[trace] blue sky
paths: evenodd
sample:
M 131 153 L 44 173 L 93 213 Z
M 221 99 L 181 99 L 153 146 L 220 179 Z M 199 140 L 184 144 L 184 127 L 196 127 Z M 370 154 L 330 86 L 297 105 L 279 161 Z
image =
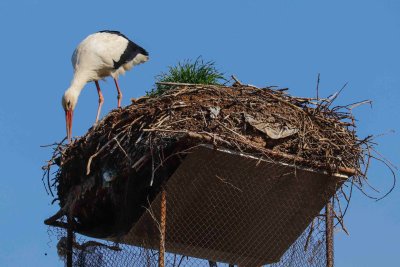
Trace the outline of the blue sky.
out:
M 78 42 L 92 32 L 105 29 L 120 30 L 150 52 L 151 61 L 138 67 L 119 80 L 124 94 L 123 104 L 128 105 L 130 97 L 139 97 L 153 85 L 155 75 L 180 60 L 199 56 L 216 61 L 219 68 L 227 74 L 236 74 L 243 82 L 259 85 L 277 85 L 290 88 L 292 93 L 299 96 L 314 96 L 317 73 L 321 73 L 320 95 L 327 96 L 341 88 L 346 81 L 350 84 L 337 101 L 339 105 L 366 99 L 373 99 L 373 107 L 363 106 L 356 109 L 359 137 L 396 131 L 378 138 L 379 151 L 399 167 L 400 61 L 400 2 L 393 0 L 370 1 L 289 1 L 285 0 L 175 1 L 99 1 L 2 0 L 0 4 L 1 54 L 0 137 L 0 163 L 2 167 L 0 194 L 0 231 L 2 239 L 0 243 L 0 266 L 62 266 L 56 255 L 54 239 L 51 243 L 42 220 L 54 213 L 57 208 L 50 205 L 51 198 L 47 196 L 41 182 L 41 166 L 50 156 L 50 150 L 38 146 L 61 140 L 65 135 L 64 113 L 61 107 L 61 95 L 72 79 L 71 55 Z M 399 264 L 400 216 L 400 193 L 397 187 L 390 196 L 378 203 L 368 199 L 358 192 L 354 195 L 346 221 L 350 237 L 339 231 L 335 236 L 335 248 L 336 266 L 395 266 Z M 74 120 L 74 135 L 82 135 L 92 125 L 96 114 L 97 98 L 94 84 L 88 84 L 80 97 Z M 391 179 L 388 172 L 376 162 L 370 170 L 370 182 L 384 191 L 390 187 Z M 116 106 L 116 94 L 112 79 L 101 84 L 105 98 L 103 114 Z

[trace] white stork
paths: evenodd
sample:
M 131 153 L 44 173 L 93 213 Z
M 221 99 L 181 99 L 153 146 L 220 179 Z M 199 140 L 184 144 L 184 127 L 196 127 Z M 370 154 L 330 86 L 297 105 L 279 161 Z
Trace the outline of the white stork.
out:
M 102 105 L 104 101 L 103 96 L 98 81 L 109 76 L 113 77 L 118 94 L 118 108 L 121 104 L 122 94 L 117 81 L 119 75 L 130 69 L 134 66 L 145 62 L 149 59 L 147 51 L 130 40 L 124 35 L 117 31 L 101 31 L 90 35 L 81 42 L 75 50 L 72 56 L 72 63 L 74 70 L 74 75 L 70 86 L 65 92 L 62 98 L 62 105 L 65 111 L 67 135 L 68 140 L 71 141 L 73 112 L 77 103 L 78 98 L 86 83 L 94 81 L 98 90 L 99 101 L 96 119 L 96 124 L 99 118 Z

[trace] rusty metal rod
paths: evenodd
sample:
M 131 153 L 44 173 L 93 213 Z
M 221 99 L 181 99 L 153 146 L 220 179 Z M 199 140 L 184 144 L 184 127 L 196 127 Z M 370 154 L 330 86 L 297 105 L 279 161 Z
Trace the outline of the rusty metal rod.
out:
M 162 189 L 161 198 L 161 206 L 160 225 L 160 238 L 159 257 L 159 267 L 164 267 L 165 265 L 165 243 L 166 223 L 166 211 L 167 213 L 166 206 L 166 191 Z
M 329 201 L 326 206 L 326 221 L 325 219 L 326 227 L 326 266 L 329 267 L 333 267 L 334 265 L 334 256 L 333 247 L 334 243 L 333 230 L 334 226 L 333 207 L 331 201 Z

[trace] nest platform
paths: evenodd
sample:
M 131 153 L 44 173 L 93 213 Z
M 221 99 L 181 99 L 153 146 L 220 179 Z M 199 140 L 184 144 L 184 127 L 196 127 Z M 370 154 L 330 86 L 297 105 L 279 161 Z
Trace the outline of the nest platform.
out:
M 179 84 L 164 84 L 171 87 L 167 94 L 155 97 L 144 97 L 133 101 L 130 106 L 110 112 L 99 124 L 92 128 L 82 137 L 67 145 L 58 148 L 53 158 L 60 166 L 54 181 L 61 210 L 44 222 L 47 224 L 66 228 L 65 216 L 73 217 L 74 231 L 91 237 L 155 249 L 159 238 L 158 222 L 161 190 L 167 191 L 167 216 L 166 251 L 194 257 L 211 259 L 215 261 L 253 266 L 279 261 L 280 257 L 303 232 L 337 190 L 348 179 L 358 179 L 362 176 L 361 167 L 363 156 L 362 143 L 356 138 L 354 120 L 346 110 L 331 108 L 331 100 L 294 97 L 281 90 L 242 85 L 226 86 Z

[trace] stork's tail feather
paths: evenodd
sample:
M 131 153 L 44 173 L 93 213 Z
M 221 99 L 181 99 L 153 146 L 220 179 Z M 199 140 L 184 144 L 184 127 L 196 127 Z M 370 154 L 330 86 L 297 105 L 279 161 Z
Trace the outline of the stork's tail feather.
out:
M 135 58 L 134 57 L 135 65 L 143 63 L 149 60 L 149 58 L 148 54 L 146 55 L 139 53 L 141 54 L 138 54 Z

